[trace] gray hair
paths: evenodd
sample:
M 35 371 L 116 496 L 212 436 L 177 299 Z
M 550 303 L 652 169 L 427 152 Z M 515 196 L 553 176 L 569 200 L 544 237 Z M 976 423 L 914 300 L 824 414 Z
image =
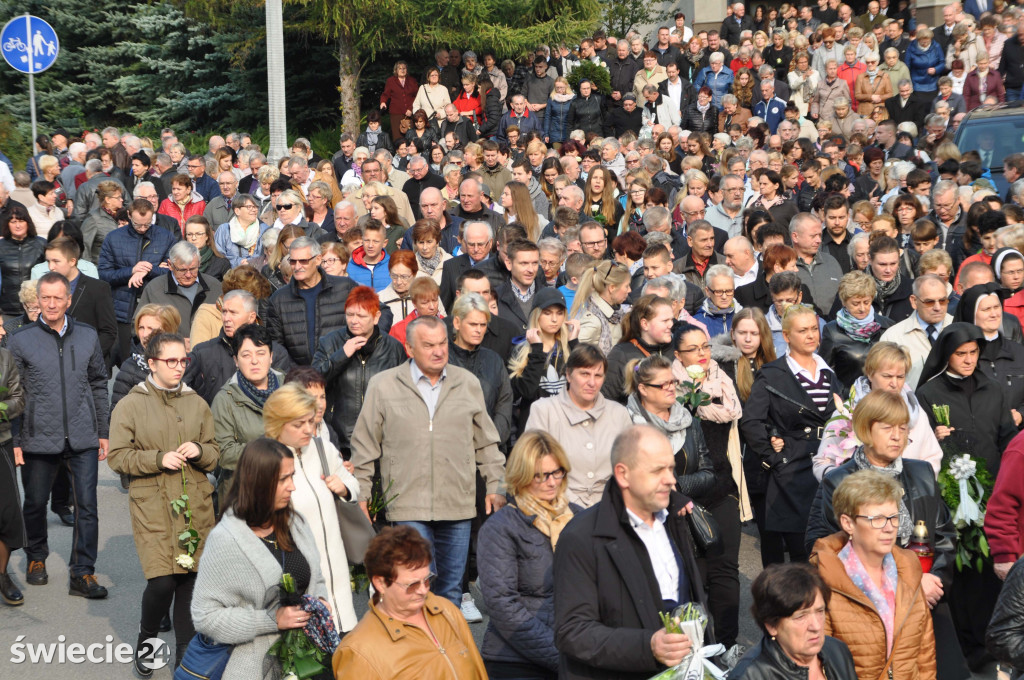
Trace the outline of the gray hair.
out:
M 302 156 L 294 155 L 289 158 L 289 166 L 308 167 L 308 160 Z
M 722 264 L 716 264 L 709 267 L 706 272 L 704 278 L 706 288 L 710 288 L 713 280 L 717 277 L 727 277 L 731 280 L 734 280 L 734 272 L 729 266 Z
M 728 104 L 738 104 L 738 99 L 735 95 L 731 94 L 726 94 L 721 98 L 721 102 L 723 105 Z
M 247 206 L 251 204 L 259 207 L 258 201 L 250 194 L 237 194 L 232 203 L 232 210 Z
M 774 77 L 775 71 L 770 65 L 764 64 L 758 70 L 759 76 L 763 79 L 761 84 L 764 84 L 764 79 L 771 77 L 771 80 L 767 82 L 774 87 Z
M 578 185 L 572 184 L 563 189 L 563 196 L 571 198 L 573 203 L 574 203 L 584 200 L 584 192 Z
M 422 156 L 414 156 L 409 160 L 408 165 L 410 168 L 414 165 L 418 167 L 422 165 L 423 166 L 427 166 L 428 162 L 426 158 Z
M 96 158 L 88 160 L 85 164 L 85 169 L 90 172 L 97 173 L 102 171 L 102 161 Z
M 789 227 L 790 233 L 794 233 L 806 225 L 813 223 L 815 230 L 821 230 L 821 222 L 814 214 L 807 212 L 802 212 L 797 214 L 791 219 Z
M 869 241 L 869 233 L 861 232 L 853 236 L 847 246 L 847 253 L 850 259 L 853 263 L 858 244 L 863 241 Z
M 487 230 L 488 240 L 494 240 L 494 227 L 488 221 L 482 220 L 468 220 L 460 223 L 460 235 L 463 237 L 470 226 L 477 225 L 483 225 Z
M 897 85 L 897 89 L 904 86 L 905 85 L 910 85 L 912 88 L 912 83 L 909 79 L 905 78 L 903 78 L 898 81 Z
M 671 251 L 671 243 L 672 239 L 670 235 L 664 232 L 650 231 L 643 237 L 648 247 L 654 245 L 663 245 L 668 246 Z
M 253 313 L 257 311 L 257 302 L 253 294 L 246 290 L 242 289 L 234 289 L 223 295 L 223 301 L 226 302 L 235 299 L 240 299 L 246 312 Z
M 1010 188 L 1011 192 L 1011 196 L 1015 198 L 1021 198 L 1024 194 L 1024 178 L 1017 180 L 1013 182 Z
M 954 180 L 939 180 L 933 185 L 931 195 L 933 203 L 935 196 L 944 195 L 952 191 L 955 192 L 960 187 Z
M 463 320 L 471 312 L 475 311 L 484 313 L 489 323 L 492 316 L 489 305 L 479 293 L 471 292 L 473 293 L 466 293 L 457 298 L 451 310 L 451 316 Z
M 383 165 L 391 163 L 393 158 L 392 154 L 385 149 L 377 149 L 373 155 L 373 158 L 377 160 Z
M 645 283 L 642 292 L 644 295 L 648 294 L 649 289 L 667 289 L 669 299 L 677 301 L 685 300 L 686 294 L 686 280 L 680 275 L 672 273 L 649 280 Z
M 601 146 L 602 149 L 606 147 L 606 146 L 610 146 L 614 148 L 618 151 L 621 149 L 621 146 L 617 139 L 613 137 L 607 137 L 602 141 Z
M 724 57 L 721 52 L 713 52 L 709 58 L 709 63 L 724 63 Z
M 408 324 L 406 331 L 406 342 L 411 346 L 415 346 L 416 331 L 419 327 L 424 326 L 430 328 L 446 328 L 444 323 L 438 316 L 418 316 Z
M 134 187 L 133 192 L 133 197 L 137 196 L 140 189 L 153 189 L 155 192 L 155 187 L 153 183 L 148 181 L 146 182 L 141 182 Z
M 322 250 L 320 245 L 316 240 L 306 236 L 301 236 L 293 240 L 289 247 L 289 254 L 297 250 L 305 248 L 309 248 L 311 253 L 310 257 L 315 257 L 321 254 Z
M 179 241 L 172 246 L 168 252 L 168 259 L 173 262 L 181 264 L 189 264 L 200 257 L 199 250 L 192 244 L 185 241 Z
M 555 253 L 561 262 L 566 257 L 567 251 L 567 247 L 558 238 L 552 237 L 546 237 L 539 240 L 537 243 L 538 250 L 546 252 Z
M 311 183 L 307 190 L 307 195 L 316 189 L 328 202 L 332 198 L 333 194 L 332 190 L 329 184 L 321 180 L 318 180 Z
M 919 299 L 921 298 L 921 291 L 923 284 L 931 282 L 936 282 L 945 287 L 945 283 L 942 278 L 935 274 L 923 274 L 914 279 L 912 287 L 913 295 Z
M 87 151 L 86 145 L 82 142 L 74 142 L 68 146 L 68 152 L 69 156 L 73 157 L 79 154 Z
M 671 214 L 666 207 L 656 206 L 645 211 L 642 218 L 645 229 L 649 232 L 655 231 L 657 227 L 661 227 L 670 222 L 671 218 Z

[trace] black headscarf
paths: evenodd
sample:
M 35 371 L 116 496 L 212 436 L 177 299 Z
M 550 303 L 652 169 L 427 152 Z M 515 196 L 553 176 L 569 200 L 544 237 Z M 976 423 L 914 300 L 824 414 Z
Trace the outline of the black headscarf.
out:
M 978 284 L 964 291 L 958 304 L 953 316 L 955 322 L 964 322 L 970 324 L 975 324 L 975 313 L 978 302 L 981 298 L 994 293 L 1002 300 L 1006 291 L 998 282 L 991 282 L 983 284 Z
M 945 327 L 939 334 L 926 360 L 918 385 L 920 387 L 933 378 L 942 374 L 947 369 L 949 358 L 963 344 L 974 341 L 978 343 L 979 349 L 983 349 L 986 343 L 984 336 L 980 328 L 972 323 L 954 322 Z M 973 302 L 971 308 L 973 317 Z M 963 299 L 960 304 L 965 304 Z

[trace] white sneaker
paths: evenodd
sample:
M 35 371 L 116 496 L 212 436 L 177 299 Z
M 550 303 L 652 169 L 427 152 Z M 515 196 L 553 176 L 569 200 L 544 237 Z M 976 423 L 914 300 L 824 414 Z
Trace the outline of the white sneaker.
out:
M 477 607 L 471 593 L 465 593 L 462 595 L 461 612 L 468 623 L 475 623 L 482 622 L 483 616 Z

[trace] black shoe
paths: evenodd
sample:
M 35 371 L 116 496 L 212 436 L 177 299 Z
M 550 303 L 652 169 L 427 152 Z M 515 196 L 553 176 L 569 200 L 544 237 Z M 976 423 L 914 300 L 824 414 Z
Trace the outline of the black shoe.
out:
M 152 651 L 147 645 L 145 654 L 142 653 L 144 641 L 155 636 L 140 631 L 133 658 L 134 668 L 138 676 L 148 678 L 152 676 L 153 670 L 145 665 L 152 660 Z
M 159 627 L 159 632 L 167 632 L 171 630 L 172 626 L 170 615 L 166 614 L 161 620 Z
M 48 576 L 44 562 L 37 560 L 30 560 L 28 568 L 26 578 L 28 584 L 36 586 L 46 585 L 48 582 Z
M 59 513 L 57 513 L 63 525 L 70 527 L 74 527 L 75 522 L 73 513 L 70 509 Z
M 0 572 L 0 596 L 8 605 L 17 606 L 24 604 L 24 598 L 22 593 L 15 584 L 9 575 L 5 572 Z
M 87 574 L 78 577 L 72 576 L 70 580 L 69 591 L 69 595 L 84 597 L 88 599 L 102 599 L 107 597 L 108 592 L 106 588 L 98 584 L 95 576 L 91 574 Z

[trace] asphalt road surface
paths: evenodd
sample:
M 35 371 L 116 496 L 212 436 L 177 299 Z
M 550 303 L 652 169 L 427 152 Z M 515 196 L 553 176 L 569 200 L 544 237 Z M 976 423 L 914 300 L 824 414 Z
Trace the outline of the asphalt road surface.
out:
M 101 463 L 98 489 L 100 521 L 97 579 L 110 590 L 108 599 L 92 601 L 67 595 L 67 566 L 72 530 L 62 525 L 55 515 L 49 515 L 50 556 L 47 562 L 49 585 L 30 587 L 23 580 L 27 563 L 21 550 L 12 557 L 10 569 L 25 593 L 25 605 L 11 608 L 0 603 L 0 680 L 104 680 L 135 677 L 130 663 L 116 662 L 115 645 L 134 645 L 137 636 L 141 596 L 145 583 L 132 538 L 128 510 L 128 494 L 121 489 L 119 480 L 106 464 Z M 749 646 L 760 637 L 750 613 L 749 585 L 761 568 L 755 529 L 751 523 L 744 531 L 740 556 L 741 586 L 740 643 Z M 92 657 L 98 661 L 83 659 L 75 664 L 68 658 L 76 655 L 70 646 L 76 643 L 84 646 L 103 645 L 93 649 Z M 485 616 L 485 622 L 471 625 L 478 646 L 482 640 L 487 617 L 477 592 L 476 600 Z M 167 680 L 173 675 L 168 667 L 154 672 L 153 679 Z M 357 595 L 356 609 L 359 615 L 366 611 L 365 594 Z M 994 668 L 990 668 L 975 678 L 995 678 Z M 163 633 L 162 637 L 173 647 L 173 633 Z M 50 663 L 40 660 L 39 654 L 52 654 Z M 62 636 L 65 653 L 63 661 L 59 658 Z

